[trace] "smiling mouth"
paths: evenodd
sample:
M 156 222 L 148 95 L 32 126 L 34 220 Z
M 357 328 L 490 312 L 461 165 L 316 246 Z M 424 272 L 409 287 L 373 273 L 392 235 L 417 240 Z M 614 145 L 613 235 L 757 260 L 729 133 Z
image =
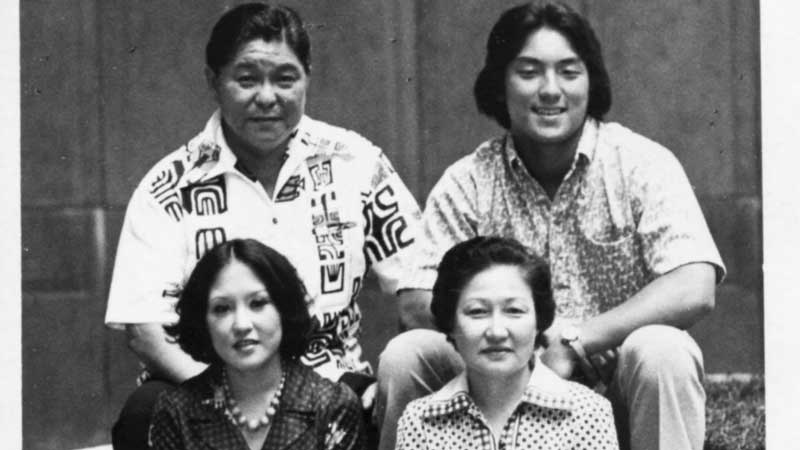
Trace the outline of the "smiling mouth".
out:
M 246 339 L 235 342 L 233 346 L 235 350 L 245 350 L 253 347 L 258 344 L 258 340 L 247 339 Z
M 532 107 L 532 111 L 538 115 L 547 117 L 552 116 L 556 116 L 566 112 L 567 108 L 553 107 Z

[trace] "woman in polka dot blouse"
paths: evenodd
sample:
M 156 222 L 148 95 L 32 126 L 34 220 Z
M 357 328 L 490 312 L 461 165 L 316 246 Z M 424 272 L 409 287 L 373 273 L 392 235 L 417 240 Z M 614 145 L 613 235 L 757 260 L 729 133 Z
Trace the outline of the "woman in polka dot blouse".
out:
M 580 384 L 562 379 L 541 362 L 534 351 L 543 344 L 543 332 L 553 321 L 555 309 L 547 266 L 515 240 L 496 237 L 477 237 L 456 245 L 444 254 L 433 290 L 432 310 L 437 328 L 444 333 L 465 362 L 466 370 L 437 392 L 409 403 L 399 422 L 396 449 L 444 449 L 461 450 L 484 449 L 619 449 L 610 403 L 606 399 Z

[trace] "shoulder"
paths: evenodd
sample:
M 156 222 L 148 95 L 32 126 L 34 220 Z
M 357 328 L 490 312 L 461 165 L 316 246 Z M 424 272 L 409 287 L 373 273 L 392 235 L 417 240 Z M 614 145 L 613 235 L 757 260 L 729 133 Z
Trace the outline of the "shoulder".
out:
M 582 415 L 607 414 L 611 414 L 611 405 L 608 399 L 582 384 L 572 381 L 564 380 L 568 385 L 568 391 L 573 403 L 573 410 Z
M 448 415 L 468 407 L 472 401 L 466 393 L 466 382 L 465 373 L 463 372 L 437 391 L 414 400 L 407 405 L 404 414 L 408 416 L 408 419 L 418 420 L 424 418 L 431 418 Z
M 305 144 L 316 146 L 317 151 L 343 157 L 367 157 L 378 158 L 382 153 L 381 149 L 366 138 L 354 131 L 305 116 L 304 115 L 299 131 L 299 139 L 305 140 Z
M 447 180 L 456 183 L 461 184 L 467 180 L 483 180 L 494 177 L 498 174 L 503 160 L 503 137 L 496 137 L 483 142 L 474 150 L 468 154 L 461 157 L 445 169 L 441 181 Z
M 209 367 L 197 375 L 184 381 L 173 390 L 166 393 L 161 396 L 165 404 L 171 405 L 173 407 L 187 407 L 199 404 L 206 398 L 210 399 L 213 395 L 213 367 Z
M 501 137 L 496 137 L 483 142 L 474 150 L 470 153 L 460 158 L 450 166 L 449 171 L 458 172 L 482 172 L 492 170 L 494 165 L 502 162 L 503 153 L 504 149 L 503 144 L 504 139 Z
M 187 175 L 191 171 L 206 171 L 212 167 L 219 161 L 222 149 L 216 139 L 214 130 L 218 125 L 218 118 L 216 114 L 211 117 L 202 130 L 178 148 L 168 153 L 152 166 L 142 179 L 138 189 L 163 193 L 167 187 L 175 189 L 179 180 Z
M 434 402 L 434 393 L 421 397 L 416 399 L 407 404 L 403 415 L 407 415 L 411 417 L 421 417 L 424 412 L 429 409 Z
M 190 166 L 191 158 L 191 153 L 189 143 L 165 155 L 150 168 L 141 180 L 137 189 L 145 192 L 152 193 L 160 191 L 159 187 L 174 187 L 179 179 L 187 172 Z
M 356 405 L 360 404 L 357 396 L 351 389 L 342 383 L 334 382 L 323 377 L 306 366 L 296 362 L 287 362 L 287 390 L 294 393 L 292 395 L 302 392 L 309 402 L 320 407 L 335 405 L 350 404 Z
M 673 152 L 661 144 L 630 129 L 618 123 L 612 122 L 601 122 L 598 126 L 598 137 L 597 148 L 601 157 L 607 157 L 610 151 L 618 155 L 622 163 L 633 168 L 657 167 L 662 164 L 674 165 L 679 163 Z

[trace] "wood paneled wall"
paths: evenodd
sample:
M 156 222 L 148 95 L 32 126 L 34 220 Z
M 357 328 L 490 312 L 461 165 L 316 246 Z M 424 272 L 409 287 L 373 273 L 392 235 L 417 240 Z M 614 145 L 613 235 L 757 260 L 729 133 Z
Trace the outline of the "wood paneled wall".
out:
M 214 107 L 203 78 L 203 51 L 210 28 L 228 3 L 219 1 L 161 2 L 31 0 L 21 3 L 23 274 L 23 412 L 24 444 L 27 449 L 73 448 L 109 442 L 109 428 L 133 384 L 138 368 L 120 333 L 107 331 L 102 324 L 109 277 L 124 208 L 135 185 L 153 163 L 199 131 Z M 610 117 L 666 145 L 679 157 L 693 183 L 730 273 L 719 290 L 716 313 L 691 329 L 705 350 L 707 371 L 763 372 L 762 269 L 758 24 L 758 2 L 589 0 L 569 2 L 589 16 L 600 38 L 611 77 L 614 101 Z M 384 149 L 421 203 L 446 166 L 499 130 L 493 123 L 477 114 L 471 94 L 474 78 L 483 60 L 486 35 L 500 12 L 517 1 L 443 0 L 374 0 L 304 1 L 286 1 L 301 12 L 312 35 L 312 74 L 308 111 L 314 117 L 359 131 Z M 396 325 L 392 298 L 380 295 L 372 284 L 363 295 L 365 351 L 373 361 Z

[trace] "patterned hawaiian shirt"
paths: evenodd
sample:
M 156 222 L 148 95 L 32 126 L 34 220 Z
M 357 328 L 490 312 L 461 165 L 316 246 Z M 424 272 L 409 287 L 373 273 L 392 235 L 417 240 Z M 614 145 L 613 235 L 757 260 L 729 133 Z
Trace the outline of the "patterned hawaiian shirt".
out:
M 725 269 L 690 184 L 679 162 L 669 150 L 615 123 L 603 123 L 587 119 L 572 166 L 552 200 L 526 169 L 508 135 L 488 141 L 449 167 L 429 195 L 424 214 L 424 233 L 414 268 L 401 283 L 401 288 L 431 289 L 436 276 L 436 269 L 443 253 L 454 244 L 478 235 L 499 235 L 516 239 L 549 262 L 558 317 L 583 320 L 608 310 L 625 301 L 652 280 L 682 265 L 695 262 L 708 262 L 716 268 L 718 283 L 724 275 Z
M 386 292 L 393 293 L 401 270 L 418 233 L 421 214 L 418 205 L 381 150 L 356 133 L 303 116 L 291 141 L 272 196 L 242 169 L 224 139 L 217 110 L 200 134 L 155 165 L 136 189 L 129 204 L 120 237 L 105 319 L 109 326 L 119 328 L 128 323 L 174 323 L 178 318 L 173 308 L 182 287 L 198 259 L 211 247 L 233 238 L 254 238 L 283 253 L 294 264 L 310 295 L 309 308 L 313 319 L 312 342 L 301 360 L 332 380 L 347 371 L 371 373 L 370 365 L 362 359 L 358 340 L 361 314 L 356 302 L 366 271 L 373 269 Z
M 506 423 L 500 436 L 496 437 L 492 432 L 484 416 L 469 395 L 466 372 L 462 373 L 437 392 L 411 402 L 406 408 L 398 424 L 397 450 L 556 450 L 581 449 L 604 450 L 619 449 L 611 406 L 607 400 L 583 385 L 562 379 L 537 359 L 527 387 L 520 402 Z

